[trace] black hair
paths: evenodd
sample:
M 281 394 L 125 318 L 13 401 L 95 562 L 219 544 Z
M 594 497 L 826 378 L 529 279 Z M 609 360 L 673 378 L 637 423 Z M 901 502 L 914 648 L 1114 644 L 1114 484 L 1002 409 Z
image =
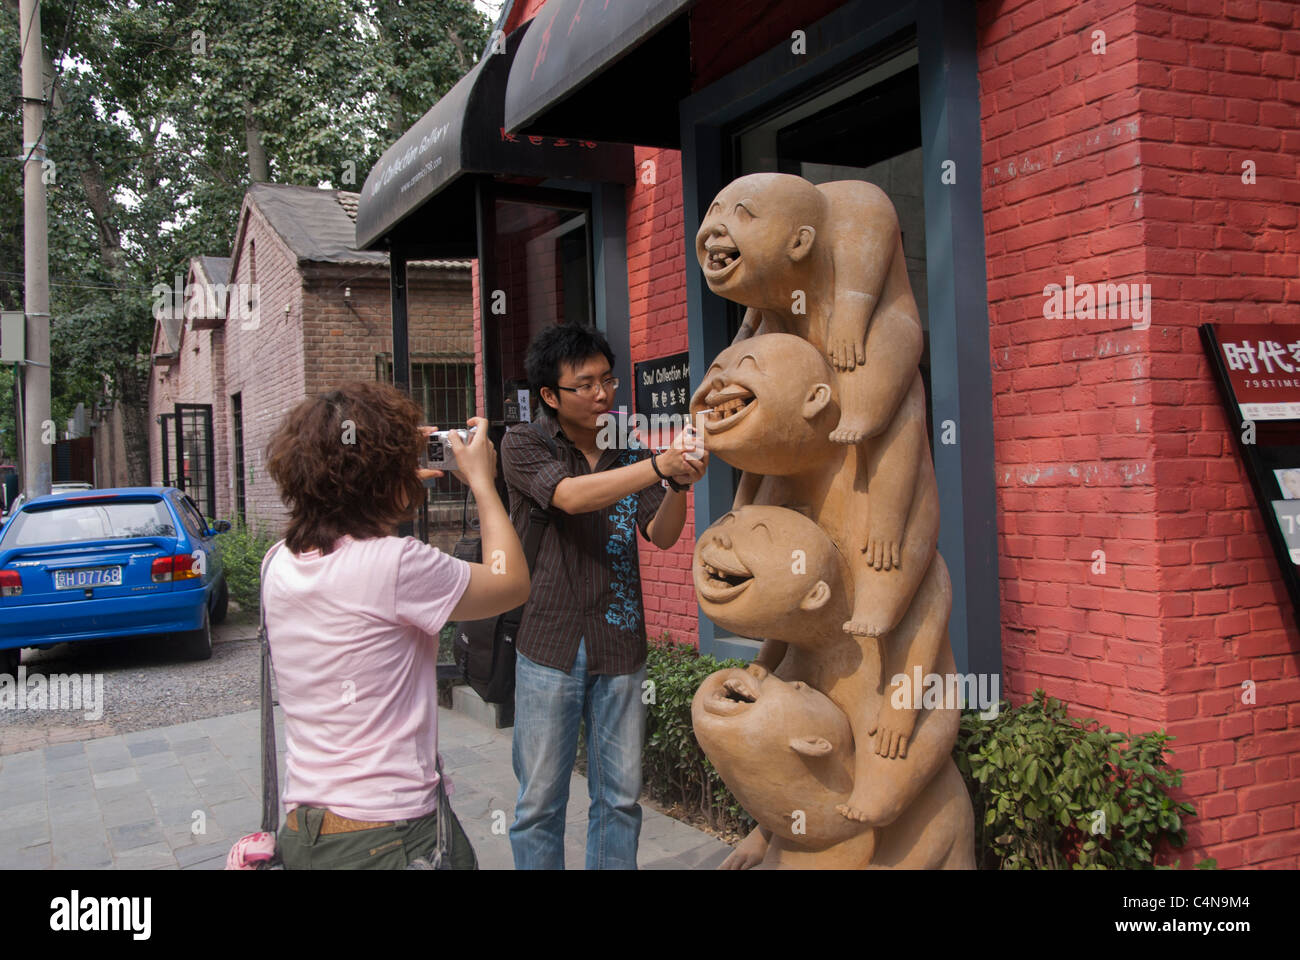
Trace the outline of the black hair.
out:
M 573 324 L 558 324 L 547 328 L 535 337 L 529 346 L 525 363 L 526 375 L 532 389 L 538 393 L 539 405 L 546 414 L 551 415 L 555 412 L 540 396 L 541 386 L 549 387 L 558 394 L 558 382 L 563 365 L 575 366 L 595 355 L 603 355 L 613 369 L 614 355 L 605 337 L 595 329 Z

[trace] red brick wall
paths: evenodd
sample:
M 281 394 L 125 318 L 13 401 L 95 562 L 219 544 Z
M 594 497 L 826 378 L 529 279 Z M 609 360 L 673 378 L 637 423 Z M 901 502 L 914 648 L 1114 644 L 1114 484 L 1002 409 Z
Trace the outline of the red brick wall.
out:
M 638 147 L 635 151 L 637 181 L 627 188 L 627 241 L 631 362 L 635 363 L 688 350 L 685 278 L 686 268 L 680 151 Z M 664 552 L 644 543 L 640 551 L 643 590 L 648 636 L 655 637 L 666 630 L 677 641 L 698 644 L 699 612 L 690 571 L 694 541 L 694 493 L 688 494 L 687 520 L 682 535 L 672 549 Z
M 978 5 L 986 233 L 1006 682 L 1017 702 L 1038 686 L 1122 730 L 1164 727 L 1177 738 L 1173 764 L 1186 771 L 1183 794 L 1198 805 L 1185 865 L 1211 855 L 1222 866 L 1296 867 L 1300 849 L 1295 813 L 1300 796 L 1300 635 L 1204 358 L 1197 323 L 1296 321 L 1299 297 L 1296 164 L 1300 7 L 1287 3 L 1179 0 L 1157 3 L 985 2 Z M 1067 273 L 1077 281 L 1151 283 L 1151 327 L 1135 331 L 1126 320 L 1044 319 L 1044 285 L 1065 283 Z M 1258 183 L 1242 184 L 1243 160 L 1256 162 Z M 1106 54 L 1090 53 L 1094 30 L 1106 31 Z M 1257 684 L 1255 705 L 1242 703 L 1244 680 Z M 1105 551 L 1106 573 L 1092 572 L 1095 550 Z

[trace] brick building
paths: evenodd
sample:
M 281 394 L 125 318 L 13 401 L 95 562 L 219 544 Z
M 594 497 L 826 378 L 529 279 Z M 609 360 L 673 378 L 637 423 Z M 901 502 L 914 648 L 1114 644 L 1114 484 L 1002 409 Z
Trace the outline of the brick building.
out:
M 150 392 L 152 482 L 176 484 L 183 472 L 187 491 L 215 518 L 241 517 L 261 529 L 277 532 L 286 515 L 275 487 L 263 468 L 265 446 L 285 413 L 301 399 L 349 379 L 392 379 L 392 349 L 387 256 L 352 248 L 357 194 L 298 186 L 253 184 L 244 197 L 231 258 L 194 257 L 182 289 L 164 303 L 182 308 L 159 311 L 152 354 L 155 369 Z M 471 416 L 474 390 L 470 264 L 466 261 L 441 260 L 410 265 L 410 342 L 416 399 L 439 426 Z M 453 480 L 431 493 L 436 519 L 460 513 L 451 506 Z
M 456 251 L 473 257 L 479 409 L 496 420 L 515 364 L 498 343 L 519 337 L 524 317 L 490 309 L 504 271 L 502 196 L 554 211 L 585 196 L 593 318 L 619 352 L 620 403 L 630 408 L 633 364 L 688 351 L 693 385 L 736 328 L 738 312 L 704 287 L 692 248 L 702 212 L 720 187 L 743 173 L 780 170 L 815 181 L 860 178 L 880 185 L 895 203 L 926 336 L 925 370 L 942 515 L 939 547 L 954 575 L 953 644 L 960 671 L 1000 672 L 1004 693 L 1021 703 L 1037 686 L 1121 730 L 1167 729 L 1197 812 L 1184 865 L 1213 856 L 1221 867 L 1300 866 L 1300 633 L 1279 563 L 1235 448 L 1197 328 L 1203 323 L 1299 323 L 1300 5 L 1250 0 L 978 0 L 800 0 L 628 0 L 599 8 L 581 0 L 512 0 L 497 26 L 509 39 L 505 57 L 488 57 L 474 83 L 494 96 L 481 135 L 524 139 L 557 162 L 547 171 L 469 166 L 388 215 L 379 179 L 413 142 L 401 140 L 370 176 L 358 220 L 358 246 L 410 245 L 413 226 L 455 210 L 478 233 Z M 694 530 L 729 508 L 735 476 L 719 462 L 693 491 L 687 534 L 673 552 L 642 552 L 648 626 L 720 654 L 753 655 L 751 642 L 724 636 L 698 611 L 687 570 Z M 623 175 L 583 176 L 559 163 L 573 138 L 635 146 Z M 1050 290 L 1123 283 L 1142 297 L 1126 309 L 1053 311 Z

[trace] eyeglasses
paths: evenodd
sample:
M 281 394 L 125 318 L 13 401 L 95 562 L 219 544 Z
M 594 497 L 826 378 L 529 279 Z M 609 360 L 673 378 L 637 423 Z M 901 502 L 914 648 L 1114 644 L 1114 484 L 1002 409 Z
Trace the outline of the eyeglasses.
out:
M 618 388 L 620 382 L 619 378 L 611 377 L 603 380 L 599 384 L 593 383 L 586 383 L 576 387 L 566 387 L 557 385 L 557 389 L 575 393 L 585 398 L 595 397 L 598 385 L 607 393 L 611 393 Z

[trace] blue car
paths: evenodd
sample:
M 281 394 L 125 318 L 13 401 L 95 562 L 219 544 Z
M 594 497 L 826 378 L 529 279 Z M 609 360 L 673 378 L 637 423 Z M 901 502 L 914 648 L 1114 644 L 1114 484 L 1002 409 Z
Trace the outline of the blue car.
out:
M 0 674 L 16 672 L 21 647 L 152 634 L 169 634 L 186 657 L 197 660 L 209 659 L 212 651 L 211 625 L 225 620 L 228 597 L 216 536 L 230 529 L 227 521 L 210 528 L 193 502 L 183 491 L 169 487 L 131 487 L 68 492 L 39 497 L 23 503 L 0 531 Z

